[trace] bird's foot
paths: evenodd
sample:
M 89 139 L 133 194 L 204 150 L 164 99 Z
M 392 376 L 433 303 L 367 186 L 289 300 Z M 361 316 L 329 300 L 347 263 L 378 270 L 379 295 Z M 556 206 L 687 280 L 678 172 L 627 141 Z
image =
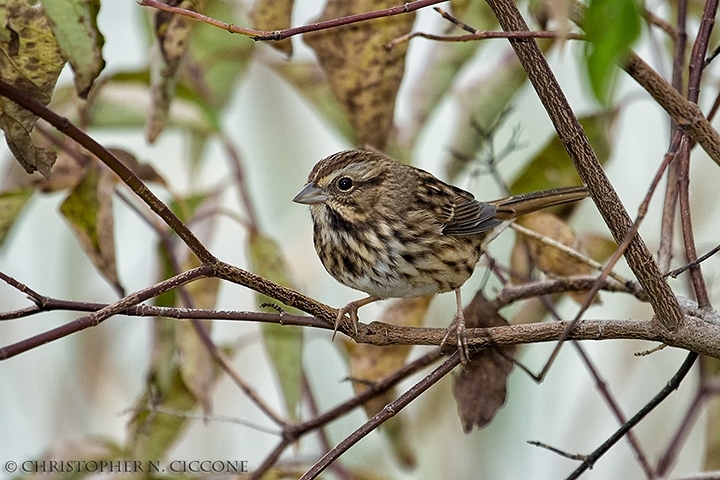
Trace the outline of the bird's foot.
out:
M 359 319 L 357 313 L 359 307 L 356 302 L 349 302 L 346 306 L 339 309 L 338 314 L 336 318 L 333 334 L 331 341 L 334 341 L 336 335 L 340 325 L 342 322 L 345 315 L 349 314 L 351 322 L 353 326 L 356 336 L 358 332 L 358 325 Z
M 358 334 L 358 325 L 359 319 L 357 313 L 358 309 L 363 306 L 376 301 L 381 300 L 381 298 L 372 295 L 362 299 L 350 302 L 339 310 L 336 319 L 332 339 L 333 341 L 345 315 L 349 314 L 355 335 L 356 337 Z
M 440 345 L 441 349 L 446 343 L 450 336 L 454 333 L 456 337 L 456 344 L 458 352 L 460 356 L 461 363 L 464 365 L 469 362 L 469 348 L 467 338 L 465 320 L 462 310 L 458 310 L 443 339 Z

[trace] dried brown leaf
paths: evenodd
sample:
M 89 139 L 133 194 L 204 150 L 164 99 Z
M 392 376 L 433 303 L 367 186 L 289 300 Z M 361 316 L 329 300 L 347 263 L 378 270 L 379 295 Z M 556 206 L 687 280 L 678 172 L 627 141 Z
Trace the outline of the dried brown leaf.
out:
M 164 129 L 167 125 L 171 101 L 174 95 L 178 72 L 182 61 L 188 48 L 191 33 L 197 22 L 185 16 L 171 14 L 163 11 L 157 11 L 155 18 L 156 51 L 151 63 L 151 89 L 152 107 L 145 126 L 147 140 L 152 143 Z M 170 0 L 170 5 L 197 12 L 202 11 L 203 0 Z
M 340 101 L 355 131 L 358 145 L 369 145 L 383 151 L 393 126 L 394 106 L 397 92 L 403 76 L 407 42 L 388 50 L 386 46 L 388 42 L 411 31 L 415 14 L 403 14 L 334 28 L 305 35 L 305 42 L 314 50 L 335 94 Z M 360 0 L 351 2 L 339 0 L 329 0 L 318 21 L 326 20 L 394 6 L 398 3 L 390 0 Z
M 474 427 L 481 428 L 489 423 L 497 412 L 505 404 L 507 379 L 513 367 L 514 345 L 498 348 L 486 348 L 477 353 L 471 355 L 470 361 L 454 378 L 453 391 L 464 432 L 469 434 Z M 483 295 L 479 290 L 473 299 L 464 310 L 467 328 L 503 326 L 508 325 L 507 321 L 497 312 Z
M 145 162 L 141 162 L 133 153 L 127 150 L 119 148 L 109 148 L 108 150 L 131 170 L 142 180 L 146 182 L 153 182 L 165 186 L 168 184 L 163 177 L 157 172 L 151 164 Z
M 590 273 L 590 267 L 560 250 L 537 239 L 523 237 L 529 245 L 532 258 L 539 269 L 554 276 L 584 275 Z M 517 223 L 541 235 L 583 253 L 584 248 L 573 229 L 565 222 L 553 214 L 546 212 L 536 212 L 516 219 Z
M 577 275 L 588 275 L 593 271 L 590 266 L 560 250 L 537 239 L 523 236 L 518 236 L 515 248 L 527 252 L 533 264 L 542 271 L 553 277 L 563 277 Z M 517 223 L 541 235 L 573 249 L 583 254 L 587 255 L 586 249 L 582 241 L 571 227 L 557 216 L 548 212 L 536 212 L 517 218 Z M 586 291 L 567 292 L 575 301 L 581 304 L 585 301 Z M 599 302 L 599 296 L 593 302 Z M 518 253 L 517 260 L 523 253 Z

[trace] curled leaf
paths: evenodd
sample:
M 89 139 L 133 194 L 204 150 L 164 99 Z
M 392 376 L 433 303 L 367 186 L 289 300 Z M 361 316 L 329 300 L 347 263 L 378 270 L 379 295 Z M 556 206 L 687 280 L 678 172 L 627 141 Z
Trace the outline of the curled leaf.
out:
M 155 18 L 156 49 L 151 62 L 151 90 L 152 104 L 151 111 L 146 124 L 146 134 L 148 141 L 152 143 L 167 125 L 170 106 L 174 94 L 178 71 L 189 45 L 189 39 L 196 22 L 190 18 L 161 11 L 157 11 Z M 193 11 L 200 11 L 203 4 L 203 0 L 173 0 L 169 4 Z
M 86 98 L 93 83 L 105 66 L 102 51 L 105 40 L 97 25 L 97 18 L 100 8 L 100 0 L 41 0 L 53 33 L 57 41 L 63 58 L 70 63 L 74 72 L 74 82 L 76 91 L 79 97 Z
M 507 379 L 513 367 L 514 345 L 503 347 L 490 347 L 471 355 L 470 361 L 454 378 L 453 392 L 464 432 L 469 434 L 474 427 L 481 428 L 489 423 L 505 402 L 506 398 Z M 473 299 L 463 311 L 467 328 L 504 326 L 509 324 L 492 306 L 483 295 L 482 291 L 478 291 Z
M 532 264 L 550 276 L 563 277 L 577 275 L 588 275 L 593 271 L 589 265 L 561 250 L 539 239 L 522 235 L 518 237 L 515 248 L 519 251 L 518 255 L 522 256 L 526 251 Z M 565 222 L 558 217 L 550 213 L 541 211 L 519 217 L 516 222 L 540 235 L 577 251 L 583 255 L 587 255 L 585 247 L 575 231 Z M 578 303 L 582 303 L 586 297 L 586 292 L 568 292 Z M 599 302 L 599 296 L 594 300 Z M 530 278 L 529 274 L 524 278 Z

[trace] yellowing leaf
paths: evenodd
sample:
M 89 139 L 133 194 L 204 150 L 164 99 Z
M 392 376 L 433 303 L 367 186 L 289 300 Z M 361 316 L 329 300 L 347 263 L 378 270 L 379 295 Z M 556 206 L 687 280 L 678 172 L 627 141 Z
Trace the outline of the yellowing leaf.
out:
M 102 50 L 104 43 L 104 38 L 97 26 L 97 18 L 100 7 L 100 0 L 41 0 L 51 28 L 56 38 L 63 58 L 71 64 L 74 72 L 74 82 L 76 91 L 81 98 L 86 98 L 93 83 L 105 66 L 105 62 L 102 55 Z
M 705 442 L 704 458 L 702 467 L 704 471 L 717 471 L 720 467 L 720 399 L 716 396 L 710 396 L 707 400 L 705 407 L 708 416 L 705 428 L 706 435 Z
M 305 35 L 304 40 L 314 50 L 335 94 L 340 101 L 355 131 L 357 138 L 355 143 L 359 145 L 369 145 L 383 151 L 393 126 L 394 107 L 397 91 L 404 74 L 404 66 L 407 42 L 389 50 L 385 48 L 388 42 L 411 31 L 415 15 L 409 14 L 382 18 L 312 33 Z M 325 20 L 397 5 L 393 0 L 359 0 L 350 2 L 342 0 L 329 0 L 319 20 Z
M 196 398 L 205 414 L 210 414 L 212 410 L 211 394 L 216 375 L 215 360 L 198 336 L 197 332 L 190 322 L 184 321 L 176 325 L 175 331 L 177 352 L 180 356 L 180 372 L 183 382 Z M 205 327 L 209 326 L 211 322 L 204 322 Z M 197 309 L 203 307 L 196 304 Z
M 365 344 L 353 344 L 346 342 L 350 356 L 350 377 L 354 380 L 353 387 L 356 393 L 362 392 L 371 384 L 392 373 L 403 366 L 412 347 L 407 345 L 394 345 L 381 347 Z M 397 325 L 412 326 L 417 326 L 421 325 L 433 296 L 416 298 L 405 298 L 397 300 L 384 311 L 380 321 Z M 384 429 L 394 454 L 400 463 L 409 469 L 415 465 L 416 459 L 412 449 L 409 445 L 407 435 L 407 429 L 402 426 L 403 418 L 395 417 L 385 423 Z M 381 410 L 386 404 L 395 399 L 396 395 L 395 389 L 391 389 L 384 394 L 376 396 L 363 405 L 368 417 L 372 417 Z
M 112 203 L 114 188 L 114 174 L 97 164 L 88 169 L 84 178 L 79 182 L 60 206 L 60 210 L 70 224 L 84 251 L 101 274 L 121 295 L 124 291 L 117 274 L 115 255 L 113 210 Z
M 0 0 L 0 10 L 4 11 L 6 23 L 0 25 L 0 31 L 9 32 L 5 40 L 0 40 L 0 77 L 5 82 L 19 88 L 39 102 L 45 105 L 49 103 L 58 77 L 64 64 L 58 46 L 41 8 L 31 6 L 24 0 Z M 56 157 L 55 151 L 40 148 L 34 145 L 30 135 L 37 120 L 35 116 L 4 97 L 0 97 L 0 127 L 4 132 L 8 146 L 16 159 L 29 174 L 38 171 L 48 179 Z
M 0 194 L 0 246 L 3 245 L 13 224 L 26 204 L 34 192 L 32 188 L 23 189 L 4 192 Z
M 168 382 L 163 390 L 157 391 L 155 380 L 151 379 L 152 384 L 142 396 L 137 400 L 133 408 L 140 412 L 134 416 L 129 425 L 128 453 L 131 458 L 141 460 L 156 460 L 164 457 L 167 451 L 175 444 L 189 421 L 182 413 L 191 413 L 195 408 L 197 404 L 195 397 L 184 383 L 176 366 L 169 372 Z M 163 408 L 163 412 L 151 410 L 153 406 Z
M 617 249 L 618 245 L 613 239 L 607 236 L 591 232 L 580 232 L 578 237 L 585 250 L 592 259 L 598 262 L 603 262 L 611 257 Z
M 543 271 L 558 276 L 564 276 L 588 274 L 591 270 L 589 266 L 570 256 L 564 252 L 535 238 L 524 237 L 530 246 L 531 255 L 538 268 Z M 579 251 L 584 250 L 572 228 L 553 214 L 546 212 L 537 212 L 517 218 L 517 223 L 543 236 L 556 241 L 561 244 Z
M 256 0 L 251 13 L 251 19 L 255 28 L 259 30 L 281 30 L 290 28 L 291 24 L 291 18 L 294 0 Z M 269 45 L 281 51 L 289 56 L 292 55 L 292 43 L 290 37 L 279 41 L 269 42 Z
M 302 329 L 272 324 L 262 324 L 262 329 L 265 348 L 280 382 L 288 413 L 292 419 L 297 418 L 298 409 L 301 393 L 302 359 L 303 334 Z M 286 264 L 279 247 L 274 240 L 257 232 L 250 232 L 248 243 L 248 249 L 253 272 L 281 285 L 292 287 Z M 269 303 L 276 304 L 274 300 L 258 293 L 257 298 L 259 304 Z M 277 305 L 286 312 L 296 312 L 296 310 L 283 305 Z

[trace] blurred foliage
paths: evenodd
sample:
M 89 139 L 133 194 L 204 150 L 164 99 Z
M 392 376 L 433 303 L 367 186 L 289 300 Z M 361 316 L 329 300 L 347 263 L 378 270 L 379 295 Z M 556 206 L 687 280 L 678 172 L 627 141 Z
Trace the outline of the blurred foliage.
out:
M 456 124 L 443 161 L 447 178 L 453 182 L 479 162 L 485 145 L 502 131 L 502 118 L 527 85 L 525 72 L 505 42 L 435 42 L 428 45 L 412 82 L 405 76 L 410 40 L 389 43 L 415 31 L 415 14 L 398 15 L 307 34 L 301 38 L 314 54 L 312 59 L 293 60 L 293 42 L 290 38 L 267 45 L 185 17 L 142 8 L 139 19 L 149 30 L 146 63 L 141 67 L 102 74 L 109 59 L 103 56 L 104 38 L 96 23 L 102 0 L 39 1 L 0 0 L 0 48 L 6 61 L 0 61 L 1 80 L 23 89 L 49 107 L 85 128 L 143 130 L 149 143 L 175 129 L 187 142 L 189 192 L 177 192 L 153 166 L 122 147 L 111 151 L 143 181 L 162 193 L 171 208 L 209 246 L 217 234 L 216 218 L 224 213 L 244 228 L 249 270 L 284 286 L 300 285 L 282 251 L 293 239 L 275 238 L 251 222 L 253 205 L 266 199 L 249 195 L 235 212 L 222 211 L 220 200 L 230 186 L 243 189 L 237 173 L 213 190 L 194 191 L 195 175 L 208 159 L 208 144 L 228 141 L 223 117 L 252 65 L 264 66 L 307 101 L 345 143 L 385 150 L 401 161 L 413 162 L 413 152 L 444 103 L 454 102 Z M 115 245 L 127 232 L 115 232 L 113 201 L 121 187 L 117 178 L 95 158 L 35 128 L 37 118 L 3 97 L 0 101 L 0 127 L 17 162 L 3 174 L 0 192 L 0 247 L 21 220 L 34 193 L 62 192 L 60 211 L 99 274 L 121 296 L 125 294 L 116 266 Z M 124 446 L 102 441 L 88 442 L 82 458 L 114 458 L 161 459 L 177 445 L 189 423 L 189 415 L 198 409 L 210 416 L 219 370 L 195 324 L 159 317 L 153 321 L 151 350 L 144 389 L 138 393 Z M 582 27 L 588 41 L 580 64 L 587 70 L 587 93 L 609 107 L 579 119 L 603 165 L 611 158 L 619 109 L 614 102 L 613 85 L 618 63 L 641 34 L 642 5 L 637 0 L 590 0 Z M 514 349 L 487 350 L 457 377 L 454 390 L 465 431 L 488 424 L 505 402 Z M 264 324 L 261 337 L 290 422 L 306 418 L 303 357 L 306 339 L 301 328 Z M 292 26 L 294 0 L 257 0 L 252 7 L 229 0 L 173 0 L 166 2 L 232 24 L 274 31 Z M 561 141 L 554 135 L 505 182 L 503 171 L 494 172 L 513 194 L 576 184 L 580 181 Z M 356 393 L 397 370 L 408 360 L 410 346 L 379 347 L 342 343 Z M 528 280 L 539 272 L 558 276 L 590 273 L 590 268 L 536 241 L 517 240 L 510 262 L 512 272 Z M 600 260 L 608 258 L 615 244 L 600 235 L 572 230 L 567 209 L 558 216 L 547 214 L 525 219 L 525 226 Z M 199 265 L 175 234 L 133 203 L 157 234 L 158 281 Z M 181 290 L 174 290 L 153 299 L 158 306 L 215 309 L 221 282 L 205 278 Z M 418 462 L 406 420 L 396 416 L 384 429 L 397 463 L 409 468 Z M 380 321 L 409 326 L 421 326 L 431 298 L 395 301 L 381 314 Z M 572 1 L 555 0 L 529 5 L 538 27 L 573 31 L 568 19 Z M 497 22 L 484 1 L 452 0 L 450 10 L 460 21 L 480 30 L 496 29 Z M 399 5 L 396 0 L 327 1 L 317 22 Z M 480 293 L 469 307 L 468 326 L 504 326 L 508 324 Z M 513 320 L 539 321 L 546 312 L 541 302 L 525 302 Z M 406 122 L 396 123 L 396 99 L 404 86 L 412 98 Z M 398 393 L 391 391 L 362 405 L 368 417 L 380 412 Z M 267 473 L 267 479 L 296 475 L 295 466 L 278 465 Z M 55 86 L 65 61 L 72 67 L 73 85 Z M 564 46 L 565 40 L 542 40 L 539 45 L 546 54 Z M 468 33 L 444 20 L 436 33 L 454 35 Z M 293 314 L 291 309 L 259 294 L 256 302 Z M 709 452 L 718 452 L 717 426 L 707 435 Z M 384 478 L 359 470 L 356 478 Z M 707 457 L 707 468 L 717 468 L 717 458 Z M 30 173 L 38 171 L 46 178 L 28 177 L 19 167 Z M 208 336 L 213 323 L 203 322 Z M 573 296 L 582 302 L 582 291 Z

